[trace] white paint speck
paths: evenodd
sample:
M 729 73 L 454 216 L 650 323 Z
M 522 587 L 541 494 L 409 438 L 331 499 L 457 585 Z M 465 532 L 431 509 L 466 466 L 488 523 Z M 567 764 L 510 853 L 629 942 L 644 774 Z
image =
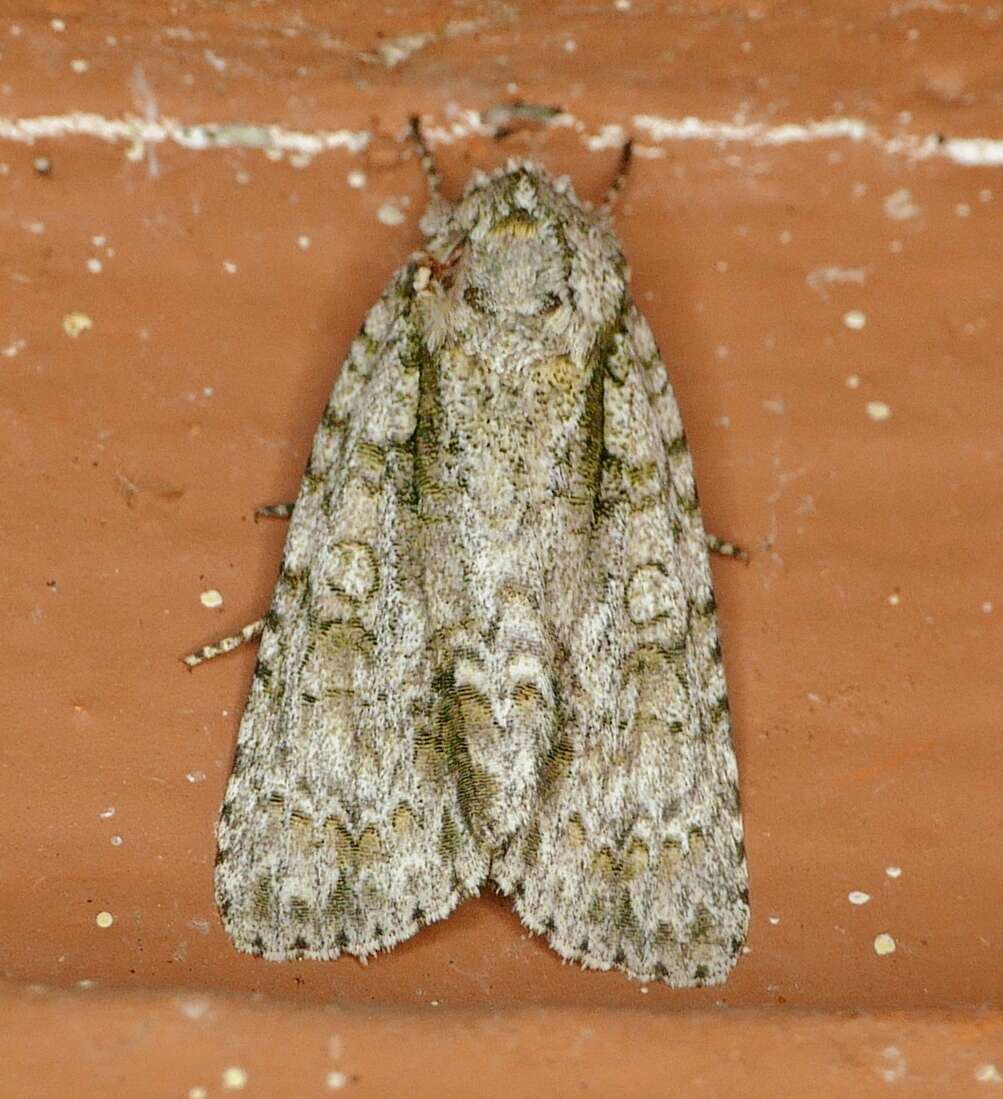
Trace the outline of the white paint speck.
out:
M 871 898 L 870 894 L 855 889 L 848 894 L 848 901 L 855 906 L 861 906 L 867 904 Z
M 1003 1083 L 1003 1077 L 995 1065 L 990 1063 L 978 1065 L 974 1071 L 974 1077 L 977 1082 L 984 1083 Z
M 888 248 L 891 253 L 897 254 L 902 252 L 904 245 L 902 240 L 898 239 L 894 239 L 889 242 Z
M 615 0 L 614 7 L 617 11 L 626 12 L 631 10 L 631 0 Z
M 74 339 L 79 337 L 83 333 L 89 330 L 93 327 L 93 321 L 87 314 L 78 311 L 74 311 L 66 314 L 63 318 L 62 325 L 67 335 Z
M 11 358 L 15 357 L 27 346 L 27 342 L 23 339 L 17 338 L 3 348 L 0 352 L 4 357 Z
M 122 836 L 118 835 L 114 835 L 110 838 L 110 842 L 112 846 L 120 846 L 123 844 L 123 840 Z
M 980 202 L 985 203 L 992 201 L 993 193 L 990 188 L 981 188 L 978 194 Z
M 894 592 L 889 594 L 887 598 L 887 603 L 891 606 L 899 606 L 901 602 L 901 598 L 898 592 Z
M 226 273 L 231 274 L 236 273 L 237 269 L 237 264 L 232 261 L 226 260 L 223 263 L 223 268 Z
M 859 375 L 854 374 L 847 376 L 845 383 L 847 387 L 852 390 L 859 388 L 861 381 Z
M 893 220 L 906 220 L 917 217 L 920 212 L 920 207 L 914 201 L 909 189 L 901 188 L 885 197 L 883 204 L 886 215 Z
M 114 917 L 109 911 L 100 911 L 95 918 L 95 922 L 98 927 L 104 929 L 110 928 L 114 922 Z
M 850 310 L 843 315 L 843 322 L 844 326 L 852 330 L 857 331 L 862 330 L 865 326 L 867 322 L 866 314 L 859 310 Z
M 785 404 L 783 398 L 776 398 L 764 400 L 761 403 L 764 410 L 779 415 L 784 414 L 785 408 Z
M 993 603 L 987 600 L 982 602 L 981 606 L 981 610 L 983 614 L 988 614 L 992 613 L 993 609 Z
M 222 73 L 227 69 L 228 65 L 227 61 L 209 49 L 204 49 L 203 54 L 204 58 L 209 65 L 217 72 Z
M 309 235 L 301 234 L 297 238 L 297 244 L 300 249 L 305 251 L 309 249 L 311 244 L 311 239 Z
M 327 1087 L 331 1090 L 339 1090 L 345 1087 L 348 1082 L 348 1078 L 345 1073 L 338 1071 L 332 1071 L 327 1074 L 326 1081 Z
M 58 33 L 65 31 L 66 25 L 62 19 L 58 18 L 54 18 L 50 20 L 50 26 L 52 30 Z
M 729 267 L 728 261 L 722 259 L 715 262 L 715 269 L 720 273 L 724 273 L 728 271 Z
M 771 925 L 775 926 L 780 924 L 781 920 L 780 916 L 769 916 L 768 918 Z
M 723 361 L 729 357 L 730 351 L 728 346 L 722 344 L 715 347 L 715 354 L 718 360 Z
M 223 598 L 220 592 L 215 589 L 210 589 L 200 593 L 200 601 L 202 605 L 208 608 L 217 608 L 223 605 Z
M 867 402 L 866 407 L 866 411 L 868 416 L 872 421 L 881 422 L 888 420 L 891 415 L 891 411 L 890 407 L 887 403 L 875 400 Z
M 86 267 L 89 272 L 93 274 L 98 274 L 102 271 L 103 267 L 101 260 L 95 257 L 90 257 L 86 262 Z
M 405 220 L 405 215 L 399 207 L 391 202 L 385 202 L 379 208 L 377 212 L 377 219 L 383 224 L 389 226 L 396 226 L 402 224 Z
M 206 1088 L 199 1085 L 195 1085 L 188 1090 L 187 1099 L 208 1099 L 208 1092 Z
M 206 780 L 206 772 L 198 771 L 187 772 L 185 777 L 188 782 L 192 784 L 198 784 Z
M 45 233 L 46 229 L 45 223 L 41 221 L 33 221 L 31 222 L 25 223 L 24 227 L 34 235 L 41 235 Z
M 790 230 L 784 229 L 778 235 L 778 240 L 783 245 L 787 245 L 791 243 L 793 239 L 793 235 Z
M 577 42 L 573 39 L 569 39 L 564 42 L 564 47 L 565 52 L 572 53 L 576 52 L 577 48 Z
M 89 63 L 86 59 L 80 58 L 71 59 L 70 66 L 71 70 L 75 73 L 80 74 L 86 73 L 90 67 Z
M 885 870 L 886 876 L 892 879 L 898 879 L 903 874 L 902 868 L 898 866 L 888 866 Z
M 873 948 L 876 954 L 883 956 L 889 955 L 895 952 L 896 948 L 896 943 L 893 937 L 889 934 L 885 932 L 877 935 L 873 942 Z
M 222 1076 L 222 1085 L 224 1089 L 231 1090 L 239 1090 L 244 1088 L 248 1081 L 248 1075 L 245 1069 L 239 1066 L 230 1066 L 223 1071 Z
M 99 817 L 102 819 L 110 819 L 115 816 L 116 810 L 114 807 L 109 807 L 99 813 Z
M 354 189 L 360 189 L 364 187 L 367 181 L 366 173 L 360 170 L 353 170 L 348 173 L 346 179 L 349 186 Z
M 91 242 L 93 246 L 98 248 L 103 247 L 107 244 L 107 239 L 105 235 L 101 234 L 96 234 L 91 237 Z
M 900 1050 L 894 1046 L 887 1046 L 883 1052 L 883 1056 L 888 1063 L 889 1067 L 879 1069 L 880 1074 L 886 1083 L 893 1083 L 901 1079 L 906 1075 L 907 1067 L 906 1059 Z

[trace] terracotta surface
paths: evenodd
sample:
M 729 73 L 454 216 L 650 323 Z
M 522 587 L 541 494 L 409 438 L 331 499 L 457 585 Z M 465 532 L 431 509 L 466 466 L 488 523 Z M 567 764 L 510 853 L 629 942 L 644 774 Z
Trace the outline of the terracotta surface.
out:
M 246 1095 L 401 1094 L 865 1095 L 894 1083 L 923 1095 L 989 1094 L 1003 1088 L 1001 714 L 1000 512 L 1003 204 L 1003 10 L 979 3 L 633 4 L 175 5 L 0 5 L 0 419 L 5 457 L 3 699 L 0 889 L 0 1095 L 218 1096 L 228 1065 L 247 1072 Z M 213 831 L 255 653 L 249 649 L 188 674 L 177 657 L 262 613 L 278 566 L 284 525 L 251 521 L 256 505 L 294 498 L 312 433 L 346 348 L 365 311 L 417 241 L 423 179 L 402 137 L 408 113 L 423 111 L 451 194 L 475 166 L 531 153 L 593 198 L 605 191 L 625 132 L 639 150 L 617 217 L 639 298 L 668 361 L 692 442 L 707 525 L 753 550 L 751 564 L 715 563 L 746 819 L 754 912 L 747 955 L 725 987 L 680 992 L 565 966 L 494 896 L 485 896 L 376 961 L 271 965 L 233 952 L 212 909 Z M 516 98 L 568 111 L 556 124 L 518 124 L 499 141 L 473 119 Z M 77 312 L 93 323 L 74 338 L 63 323 Z M 894 938 L 894 954 L 875 953 L 879 933 Z M 222 592 L 222 608 L 201 605 L 206 590 Z

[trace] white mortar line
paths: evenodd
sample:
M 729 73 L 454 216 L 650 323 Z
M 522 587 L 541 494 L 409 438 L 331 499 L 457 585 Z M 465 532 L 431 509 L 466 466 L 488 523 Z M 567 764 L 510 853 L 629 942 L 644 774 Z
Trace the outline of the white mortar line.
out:
M 111 143 L 128 142 L 136 152 L 146 145 L 172 143 L 194 151 L 224 147 L 272 149 L 308 157 L 339 148 L 357 154 L 369 144 L 370 132 L 345 130 L 304 132 L 256 123 L 207 123 L 185 124 L 171 118 L 107 117 L 94 113 L 73 113 L 16 119 L 0 117 L 0 140 L 30 145 L 40 139 L 83 135 Z M 762 148 L 805 143 L 845 141 L 868 144 L 888 154 L 918 160 L 940 157 L 962 166 L 1003 167 L 1003 137 L 942 138 L 935 134 L 900 133 L 889 138 L 860 118 L 831 118 L 803 123 L 735 123 L 709 121 L 690 116 L 674 119 L 638 114 L 631 119 L 634 130 L 644 132 L 655 146 L 681 141 L 701 141 L 722 144 L 744 144 Z M 432 143 L 449 144 L 475 133 L 493 134 L 476 111 L 460 110 L 444 125 L 426 127 L 426 138 Z M 589 134 L 583 122 L 565 114 L 552 123 L 576 129 L 590 150 L 623 144 L 627 132 L 619 125 L 606 125 Z

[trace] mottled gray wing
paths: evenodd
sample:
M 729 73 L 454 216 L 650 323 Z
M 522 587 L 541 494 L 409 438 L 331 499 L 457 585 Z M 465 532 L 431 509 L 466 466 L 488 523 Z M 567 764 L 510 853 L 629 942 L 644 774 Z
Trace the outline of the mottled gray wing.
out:
M 552 745 L 541 765 L 540 810 L 492 866 L 492 877 L 505 892 L 515 893 L 515 907 L 529 928 L 545 934 L 559 954 L 598 969 L 617 967 L 640 979 L 661 979 L 676 987 L 724 981 L 743 943 L 748 919 L 747 880 L 729 716 L 707 552 L 690 459 L 676 402 L 646 323 L 632 306 L 601 356 L 603 411 L 591 421 L 599 461 L 590 533 L 568 551 L 581 559 L 569 564 L 563 601 L 554 599 L 550 626 L 563 652 L 554 669 L 555 718 Z M 566 607 L 576 608 L 574 621 L 567 620 Z
M 215 894 L 225 924 L 237 948 L 278 960 L 294 957 L 331 958 L 342 952 L 365 956 L 413 935 L 424 924 L 444 917 L 486 878 L 487 858 L 466 830 L 440 732 L 424 598 L 415 466 L 421 363 L 411 321 L 413 271 L 405 268 L 370 313 L 342 369 L 317 434 L 291 522 L 280 576 L 266 624 L 219 826 Z

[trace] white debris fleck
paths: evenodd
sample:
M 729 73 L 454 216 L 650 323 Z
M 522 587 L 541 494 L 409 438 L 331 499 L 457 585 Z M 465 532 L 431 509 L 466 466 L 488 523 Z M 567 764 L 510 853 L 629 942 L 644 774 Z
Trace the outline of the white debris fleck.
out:
M 297 238 L 297 245 L 302 250 L 308 250 L 311 244 L 311 239 L 309 235 L 305 234 L 300 234 Z
M 888 420 L 891 415 L 891 411 L 890 406 L 886 403 L 881 401 L 873 400 L 866 403 L 866 411 L 869 418 L 876 422 L 880 422 Z
M 920 212 L 920 208 L 914 201 L 909 189 L 901 188 L 885 197 L 883 205 L 886 215 L 893 220 L 906 220 L 917 217 Z
M 790 244 L 793 239 L 793 235 L 790 230 L 784 229 L 778 235 L 778 239 L 781 244 L 786 245 Z
M 969 217 L 971 213 L 971 206 L 967 203 L 960 202 L 955 205 L 955 213 L 958 217 L 965 218 Z
M 53 31 L 58 32 L 63 32 L 66 28 L 65 22 L 59 18 L 52 18 L 50 21 L 50 26 Z
M 109 911 L 100 911 L 95 918 L 95 923 L 99 928 L 106 929 L 112 926 L 114 922 L 114 917 Z
M 902 252 L 904 245 L 902 240 L 898 239 L 894 239 L 889 242 L 888 248 L 890 252 L 897 254 Z
M 573 39 L 567 39 L 564 43 L 564 50 L 569 53 L 574 53 L 577 49 L 577 42 Z
M 86 73 L 90 67 L 89 63 L 86 59 L 80 58 L 71 59 L 70 66 L 71 70 L 75 73 L 80 74 Z
M 223 260 L 223 268 L 228 274 L 232 274 L 236 273 L 237 269 L 237 264 L 232 261 L 228 260 Z
M 367 181 L 366 173 L 360 170 L 353 170 L 348 173 L 346 179 L 349 186 L 354 189 L 360 189 L 364 187 Z
M 876 954 L 883 956 L 889 955 L 895 952 L 896 948 L 896 943 L 893 937 L 885 931 L 876 936 L 873 943 L 873 948 Z
M 16 357 L 27 345 L 27 340 L 16 338 L 3 348 L 0 352 L 4 357 L 11 358 Z
M 97 274 L 101 272 L 103 268 L 101 260 L 95 257 L 90 257 L 86 262 L 86 267 L 89 272 L 93 274 Z
M 855 374 L 847 376 L 845 384 L 846 384 L 847 388 L 855 390 L 860 387 L 861 381 L 859 376 Z
M 769 916 L 768 918 L 771 925 L 775 926 L 780 924 L 781 920 L 780 916 Z
M 785 403 L 783 398 L 779 398 L 768 399 L 761 402 L 763 409 L 778 415 L 782 415 L 785 410 Z
M 991 201 L 993 197 L 993 191 L 989 188 L 981 188 L 978 195 L 980 202 L 987 203 Z
M 107 239 L 105 235 L 101 234 L 96 234 L 91 237 L 91 242 L 93 246 L 99 248 L 105 246 L 107 243 Z
M 109 819 L 115 816 L 116 810 L 114 807 L 109 807 L 99 813 L 99 817 L 102 819 Z
M 859 310 L 850 310 L 843 315 L 843 324 L 848 328 L 852 330 L 858 331 L 863 329 L 867 322 L 866 314 Z
M 248 1079 L 248 1075 L 245 1069 L 239 1066 L 230 1066 L 223 1071 L 222 1076 L 222 1085 L 224 1089 L 231 1090 L 238 1090 L 242 1089 L 246 1086 Z
M 377 212 L 377 218 L 382 224 L 390 226 L 396 226 L 402 224 L 405 220 L 405 215 L 401 209 L 395 204 L 391 202 L 385 202 L 379 208 Z
M 199 1085 L 195 1085 L 190 1088 L 187 1094 L 187 1099 L 208 1099 L 208 1092 L 206 1088 Z
M 217 608 L 223 605 L 223 598 L 220 592 L 215 589 L 210 589 L 200 593 L 200 601 L 202 605 L 208 608 Z
M 985 1063 L 976 1067 L 974 1071 L 974 1077 L 977 1082 L 984 1083 L 1003 1083 L 1003 1077 L 995 1065 L 991 1063 Z
M 870 894 L 863 891 L 855 890 L 848 893 L 848 899 L 850 903 L 856 906 L 861 906 L 867 904 L 871 898 Z
M 887 603 L 892 606 L 899 606 L 901 602 L 901 598 L 898 592 L 892 592 L 887 598 Z
M 614 7 L 617 11 L 625 12 L 631 10 L 631 0 L 615 0 Z
M 186 773 L 185 778 L 192 784 L 198 784 L 204 781 L 207 777 L 204 771 L 193 771 Z
M 122 836 L 118 835 L 114 835 L 110 838 L 110 842 L 112 846 L 120 846 L 123 844 L 123 840 Z
M 903 1078 L 906 1074 L 907 1065 L 905 1057 L 897 1047 L 889 1046 L 883 1051 L 883 1055 L 890 1067 L 879 1069 L 880 1074 L 887 1083 L 893 1083 Z
M 729 264 L 727 260 L 719 259 L 715 264 L 715 268 L 719 273 L 723 273 L 727 272 L 729 268 Z
M 338 1071 L 332 1071 L 327 1074 L 326 1081 L 327 1087 L 331 1090 L 339 1090 L 345 1087 L 348 1082 L 348 1078 L 345 1073 Z
M 897 866 L 889 866 L 884 870 L 887 876 L 892 879 L 900 878 L 903 872 L 901 867 Z
M 992 613 L 993 609 L 993 603 L 987 600 L 982 602 L 981 606 L 981 610 L 984 614 L 988 614 Z
M 62 323 L 63 328 L 67 335 L 74 339 L 93 327 L 93 321 L 87 314 L 77 311 L 73 311 L 64 315 Z

